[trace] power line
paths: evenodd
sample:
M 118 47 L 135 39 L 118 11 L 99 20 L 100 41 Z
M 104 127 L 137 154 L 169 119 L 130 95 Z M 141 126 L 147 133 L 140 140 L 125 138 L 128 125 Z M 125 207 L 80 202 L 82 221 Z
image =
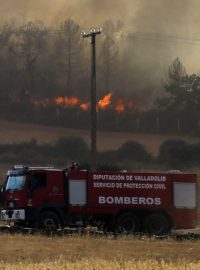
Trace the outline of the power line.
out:
M 118 39 L 125 38 L 129 37 L 135 39 L 151 41 L 166 42 L 171 43 L 184 44 L 192 46 L 200 46 L 200 38 L 190 38 L 181 36 L 173 35 L 164 35 L 160 34 L 143 32 L 139 32 L 127 30 L 123 30 L 121 31 L 117 31 L 113 32 L 109 31 L 104 31 L 103 35 L 110 35 Z M 50 29 L 46 29 L 45 35 L 48 36 L 52 36 L 52 37 L 57 35 L 60 33 L 65 33 L 65 31 L 60 29 L 53 29 L 55 30 Z M 19 33 L 17 32 L 19 31 L 15 30 L 12 32 Z
M 132 37 L 136 39 L 141 39 L 164 42 L 181 43 L 191 45 L 195 45 L 199 46 L 200 44 L 200 38 L 192 38 L 184 37 L 173 35 L 164 35 L 153 33 L 138 32 L 130 31 L 118 31 L 113 33 L 111 32 L 106 32 L 106 34 L 109 34 L 119 38 L 124 36 L 125 37 Z

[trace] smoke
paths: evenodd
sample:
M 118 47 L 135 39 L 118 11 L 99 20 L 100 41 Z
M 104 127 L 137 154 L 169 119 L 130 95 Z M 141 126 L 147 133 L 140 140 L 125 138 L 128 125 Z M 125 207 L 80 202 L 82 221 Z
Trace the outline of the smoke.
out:
M 147 33 L 152 37 L 158 37 L 156 48 L 165 49 L 166 55 L 162 55 L 163 59 L 167 58 L 171 60 L 177 57 L 181 59 L 189 72 L 198 72 L 200 68 L 199 64 L 200 44 L 197 40 L 200 39 L 200 27 L 199 29 L 200 19 L 199 15 L 200 7 L 200 2 L 197 0 L 154 0 L 148 1 L 144 0 L 140 0 L 140 5 L 137 14 L 132 21 L 132 23 L 138 32 Z M 166 51 L 167 47 L 168 51 Z
M 166 82 L 168 75 L 168 68 L 172 63 L 175 58 L 179 57 L 186 69 L 187 73 L 199 73 L 200 69 L 200 31 L 199 27 L 200 19 L 198 15 L 200 10 L 200 2 L 197 0 L 175 0 L 153 0 L 149 1 L 141 0 L 137 3 L 137 8 L 132 16 L 130 16 L 126 25 L 129 29 L 132 40 L 127 46 L 129 52 L 125 60 L 131 62 L 132 78 L 131 84 L 135 87 L 131 90 L 140 93 L 141 103 L 144 102 L 144 97 L 146 97 L 146 103 L 153 100 L 159 95 L 164 94 L 163 86 Z
M 82 26 L 90 27 L 102 24 L 105 20 L 111 20 L 115 21 L 120 20 L 125 24 L 125 30 L 147 33 L 151 35 L 157 34 L 178 37 L 182 37 L 188 39 L 200 38 L 200 30 L 199 26 L 200 20 L 199 14 L 200 8 L 200 4 L 199 0 L 153 0 L 149 1 L 145 0 L 103 0 L 99 1 L 93 0 L 58 0 L 54 1 L 50 0 L 0 0 L 0 20 L 3 21 L 9 20 L 14 18 L 24 22 L 32 20 L 40 20 L 46 23 L 54 23 L 62 20 L 66 18 L 71 18 L 78 21 Z
M 40 20 L 50 24 L 58 22 L 66 18 L 71 18 L 79 22 L 84 27 L 100 26 L 105 20 L 120 20 L 124 22 L 125 30 L 147 33 L 150 35 L 156 35 L 154 34 L 165 36 L 182 37 L 191 41 L 196 38 L 200 38 L 200 27 L 199 29 L 200 19 L 199 14 L 200 8 L 200 4 L 199 0 L 150 0 L 152 1 L 144 0 L 103 0 L 99 1 L 93 0 L 58 0 L 54 1 L 50 0 L 0 0 L 0 8 L 1 20 L 9 20 L 13 18 L 17 19 L 21 22 L 25 22 L 29 20 Z M 199 52 L 199 46 L 191 45 L 187 44 L 183 39 L 182 46 L 176 42 L 173 43 L 174 50 L 172 57 L 180 56 L 189 68 L 193 71 L 198 68 L 199 70 L 198 64 L 195 64 L 196 56 L 200 55 Z M 170 38 L 166 42 L 170 43 Z M 171 44 L 173 41 L 171 38 Z
M 80 23 L 86 22 L 90 26 L 94 24 L 98 24 L 108 19 L 115 20 L 121 19 L 130 30 L 139 30 L 151 33 L 172 33 L 182 35 L 188 34 L 191 36 L 199 32 L 198 27 L 200 20 L 199 16 L 200 4 L 199 0 L 153 0 L 149 1 L 145 0 L 103 0 L 99 1 L 93 0 L 58 0 L 54 1 L 50 0 L 0 0 L 0 8 L 1 20 L 9 19 L 14 17 L 23 20 L 42 20 L 48 23 L 55 22 L 55 20 L 66 18 L 73 18 L 80 21 Z
M 70 18 L 76 21 L 82 26 L 84 30 L 95 26 L 100 26 L 107 20 L 115 21 L 120 20 L 124 23 L 124 27 L 121 31 L 129 38 L 127 44 L 119 44 L 119 48 L 127 53 L 121 52 L 124 62 L 128 62 L 131 69 L 130 76 L 127 82 L 127 90 L 123 88 L 123 92 L 130 91 L 130 87 L 128 83 L 135 86 L 131 91 L 141 91 L 143 88 L 143 93 L 151 88 L 152 95 L 157 95 L 161 88 L 163 82 L 167 77 L 167 71 L 169 66 L 176 57 L 180 58 L 188 73 L 198 73 L 200 69 L 200 18 L 199 14 L 200 10 L 200 0 L 108 0 L 53 0 L 0 0 L 0 7 L 1 21 L 8 21 L 14 18 L 20 23 L 24 23 L 31 20 L 40 20 L 47 24 L 59 24 L 63 19 Z
M 11 0 L 3 1 L 5 0 L 0 0 L 0 8 L 1 20 L 8 20 L 12 18 L 17 18 L 22 21 L 33 20 L 41 20 L 47 23 L 53 23 L 56 21 L 62 20 L 69 17 L 79 21 L 81 23 L 85 23 L 89 26 L 99 24 L 105 20 L 110 19 L 121 19 L 123 22 L 128 17 L 132 17 L 131 13 L 134 14 L 134 9 L 131 3 L 135 1 L 127 0 L 109 0 L 111 1 L 104 0 L 100 1 L 92 0 L 73 0 L 69 1 L 65 0 L 58 0 L 54 1 L 50 0 Z M 132 9 L 130 11 L 130 4 Z
M 150 0 L 152 1 L 140 0 L 140 8 L 138 12 L 137 16 L 134 21 L 137 29 L 142 31 L 146 31 L 149 33 L 161 33 L 170 35 L 171 33 L 183 35 L 186 31 L 190 17 L 189 11 L 193 1 L 183 0 L 175 0 L 177 1 L 169 0 Z

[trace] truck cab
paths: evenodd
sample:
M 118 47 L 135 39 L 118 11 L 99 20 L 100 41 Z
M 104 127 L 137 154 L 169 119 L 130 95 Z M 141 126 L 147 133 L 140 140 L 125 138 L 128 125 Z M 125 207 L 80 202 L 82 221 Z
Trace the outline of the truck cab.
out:
M 65 206 L 64 198 L 65 172 L 62 170 L 50 168 L 38 167 L 33 167 L 15 166 L 14 168 L 8 171 L 6 181 L 4 187 L 4 208 L 1 212 L 1 219 L 10 222 L 19 222 L 22 224 L 43 226 L 45 222 L 50 225 L 57 225 L 62 223 L 64 219 L 63 214 Z M 43 218 L 47 217 L 50 211 L 49 218 Z

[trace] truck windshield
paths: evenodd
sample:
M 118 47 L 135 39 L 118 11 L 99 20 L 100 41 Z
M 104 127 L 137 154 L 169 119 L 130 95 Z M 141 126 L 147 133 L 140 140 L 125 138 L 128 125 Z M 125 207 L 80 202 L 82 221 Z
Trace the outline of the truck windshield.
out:
M 7 180 L 6 189 L 7 190 L 22 190 L 24 186 L 25 182 L 25 178 L 27 178 L 23 175 L 10 175 Z

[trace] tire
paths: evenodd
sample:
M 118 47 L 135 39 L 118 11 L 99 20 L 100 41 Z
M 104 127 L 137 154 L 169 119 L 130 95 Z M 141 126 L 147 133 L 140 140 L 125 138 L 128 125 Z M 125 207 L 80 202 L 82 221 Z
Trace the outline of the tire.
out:
M 117 233 L 121 233 L 132 234 L 138 231 L 139 231 L 140 227 L 140 223 L 138 217 L 132 213 L 130 211 L 128 214 L 128 212 L 119 216 L 116 222 L 115 229 L 115 230 Z
M 157 235 L 164 235 L 168 233 L 170 231 L 171 227 L 169 220 L 165 215 L 158 213 L 152 213 L 147 216 L 144 223 L 145 231 L 150 234 Z
M 45 211 L 40 214 L 38 224 L 40 228 L 42 228 L 50 230 L 55 230 L 61 227 L 61 221 L 57 214 L 53 212 L 49 211 Z

